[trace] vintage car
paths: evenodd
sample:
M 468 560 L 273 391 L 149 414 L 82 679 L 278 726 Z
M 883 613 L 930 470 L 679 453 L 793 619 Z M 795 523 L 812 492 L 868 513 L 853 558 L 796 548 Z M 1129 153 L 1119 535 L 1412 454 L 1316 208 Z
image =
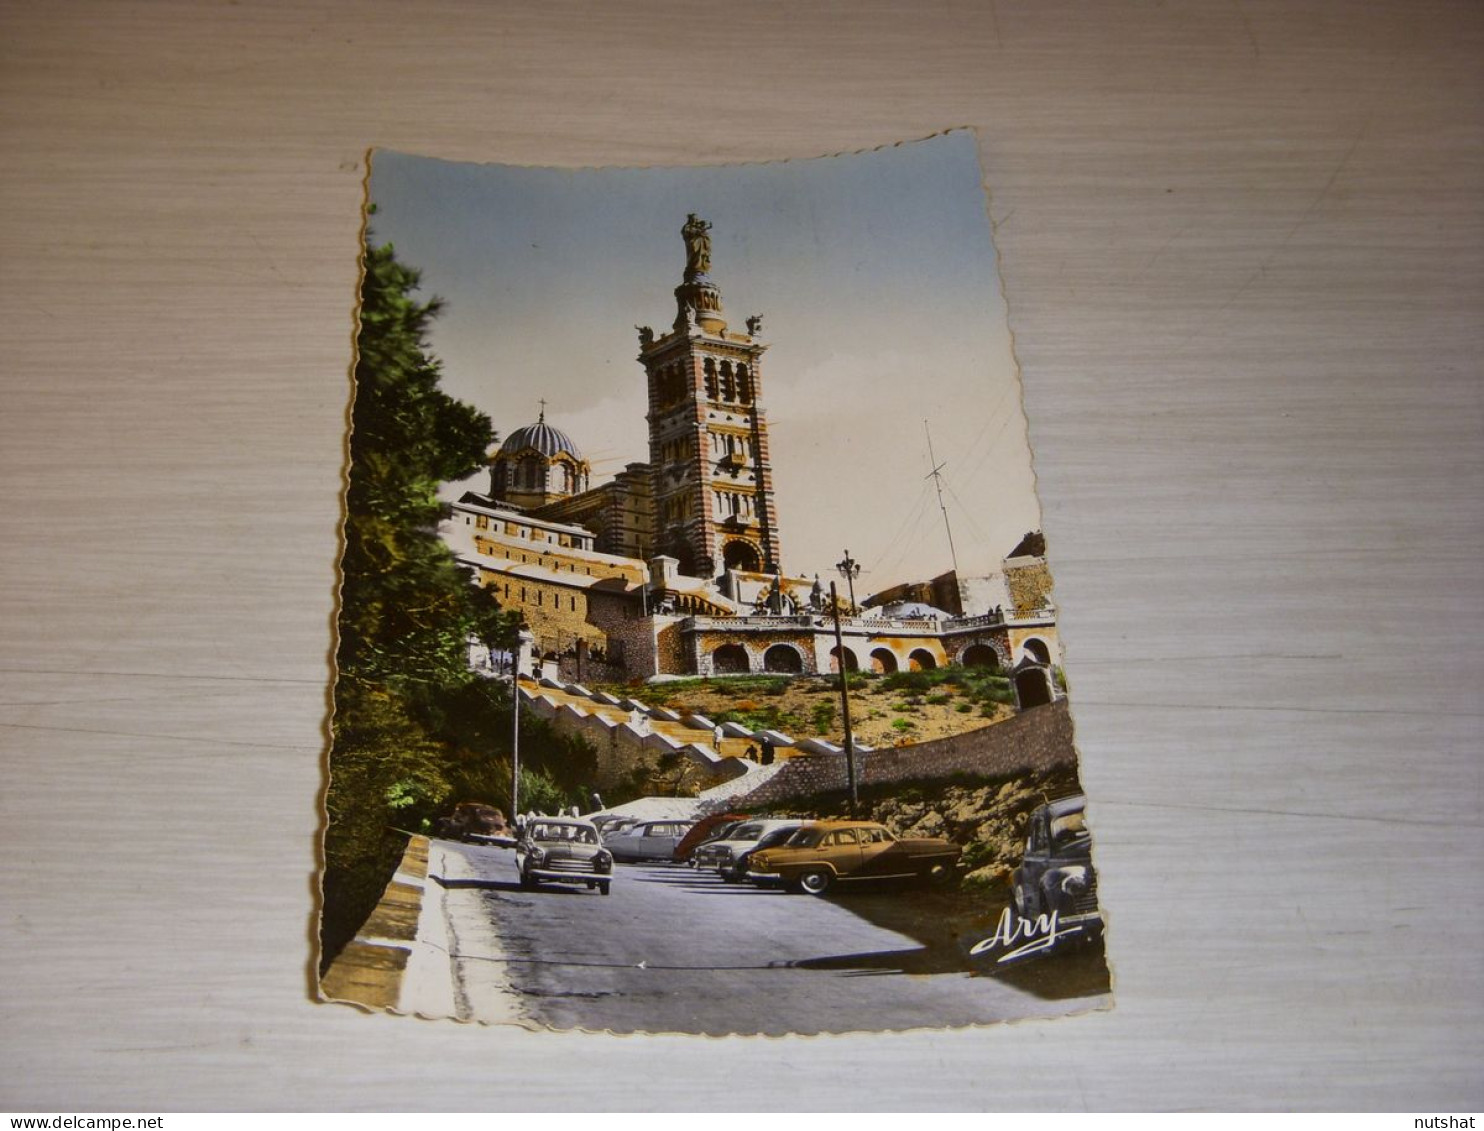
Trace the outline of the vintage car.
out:
M 693 852 L 701 844 L 717 839 L 717 833 L 746 819 L 748 815 L 743 813 L 726 813 L 706 816 L 697 821 L 679 842 L 674 850 L 673 859 L 677 862 L 689 862 Z
M 434 837 L 472 841 L 486 841 L 508 836 L 510 832 L 501 809 L 486 804 L 471 802 L 463 802 L 456 805 L 451 813 L 435 822 L 433 832 Z
M 739 822 L 728 831 L 725 836 L 701 845 L 694 854 L 694 863 L 698 869 L 715 870 L 725 882 L 739 882 L 746 878 L 746 861 L 766 837 L 776 834 L 773 843 L 780 843 L 799 830 L 804 822 L 797 819 L 766 818 Z
M 533 817 L 526 820 L 516 842 L 516 860 L 522 888 L 535 889 L 540 883 L 583 884 L 607 896 L 610 892 L 614 856 L 601 844 L 596 828 L 590 823 L 581 819 Z
M 676 847 L 693 822 L 680 820 L 657 820 L 640 822 L 604 839 L 603 843 L 610 851 L 614 859 L 624 862 L 671 861 Z
M 1086 796 L 1078 795 L 1053 801 L 1036 809 L 1031 816 L 1023 861 L 1011 876 L 1013 908 L 1021 918 L 1030 920 L 1057 911 L 1060 924 L 1086 923 L 1090 929 L 1101 926 L 1095 875 L 1091 862 L 1091 838 L 1084 819 Z
M 939 838 L 898 839 L 881 824 L 855 821 L 818 821 L 803 827 L 781 846 L 752 853 L 746 877 L 760 883 L 781 882 L 792 891 L 821 895 L 837 884 L 896 879 L 946 879 L 952 875 L 962 851 L 957 845 Z

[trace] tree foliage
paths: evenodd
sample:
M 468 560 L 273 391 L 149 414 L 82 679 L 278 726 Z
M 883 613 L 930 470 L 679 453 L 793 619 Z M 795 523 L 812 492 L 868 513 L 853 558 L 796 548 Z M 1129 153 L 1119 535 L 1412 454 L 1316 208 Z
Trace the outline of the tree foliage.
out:
M 339 667 L 345 677 L 397 686 L 414 680 L 434 684 L 463 682 L 467 637 L 488 614 L 487 602 L 476 602 L 467 575 L 435 533 L 441 511 L 436 492 L 443 481 L 463 479 L 481 467 L 494 434 L 488 417 L 439 389 L 440 365 L 428 350 L 428 328 L 442 306 L 438 300 L 417 301 L 418 273 L 397 260 L 391 246 L 367 248 L 362 293 L 345 528 Z
M 322 952 L 327 962 L 351 936 L 374 905 L 405 843 L 394 827 L 416 828 L 445 802 L 454 788 L 457 760 L 429 722 L 427 705 L 468 685 L 467 638 L 510 627 L 490 596 L 477 588 L 437 535 L 440 482 L 466 477 L 481 466 L 494 434 L 488 417 L 439 389 L 440 365 L 429 349 L 428 330 L 441 304 L 417 299 L 419 273 L 398 261 L 391 246 L 367 247 L 364 261 L 346 507 L 330 785 L 327 794 Z
M 419 831 L 456 800 L 484 801 L 509 810 L 512 723 L 509 685 L 480 678 L 467 668 L 470 637 L 500 649 L 512 648 L 522 617 L 499 606 L 492 589 L 480 588 L 437 535 L 440 485 L 480 470 L 495 436 L 488 417 L 440 390 L 440 365 L 429 349 L 428 332 L 441 303 L 417 299 L 419 273 L 398 261 L 390 245 L 365 249 L 345 524 L 337 663 L 321 932 L 322 965 L 329 963 L 373 909 L 405 846 L 405 831 Z M 547 723 L 521 714 L 522 796 L 552 807 L 579 801 L 595 764 L 591 747 L 553 733 Z

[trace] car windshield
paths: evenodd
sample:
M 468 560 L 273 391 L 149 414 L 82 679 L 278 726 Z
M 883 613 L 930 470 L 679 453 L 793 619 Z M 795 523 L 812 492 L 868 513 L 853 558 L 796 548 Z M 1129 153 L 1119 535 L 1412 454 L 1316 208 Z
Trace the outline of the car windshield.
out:
M 797 831 L 787 842 L 788 846 L 810 848 L 817 846 L 823 834 L 818 830 L 806 828 Z
M 727 838 L 739 826 L 740 822 L 729 822 L 716 828 L 710 833 L 706 835 L 705 842 L 719 841 Z
M 1085 813 L 1080 810 L 1051 819 L 1050 831 L 1053 844 L 1059 846 L 1075 844 L 1088 839 L 1090 835 L 1085 825 Z
M 574 843 L 591 844 L 597 843 L 596 833 L 592 828 L 580 825 L 555 823 L 537 823 L 532 826 L 531 838 L 536 840 L 547 841 L 565 841 Z
M 776 846 L 789 840 L 799 830 L 786 827 L 769 833 L 762 837 L 759 843 L 759 848 Z
M 743 840 L 756 840 L 763 834 L 764 826 L 761 822 L 740 823 L 730 834 L 728 839 Z

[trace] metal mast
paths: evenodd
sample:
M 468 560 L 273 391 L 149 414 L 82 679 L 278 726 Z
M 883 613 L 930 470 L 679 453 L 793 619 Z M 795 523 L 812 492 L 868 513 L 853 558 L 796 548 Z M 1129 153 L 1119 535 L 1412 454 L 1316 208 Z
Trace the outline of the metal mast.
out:
M 934 453 L 928 421 L 924 419 L 924 427 L 927 439 L 932 469 L 928 476 L 934 480 L 940 509 L 943 516 L 950 551 L 950 555 L 955 575 L 958 575 L 958 567 L 949 518 L 943 498 L 940 469 L 947 464 L 938 464 Z

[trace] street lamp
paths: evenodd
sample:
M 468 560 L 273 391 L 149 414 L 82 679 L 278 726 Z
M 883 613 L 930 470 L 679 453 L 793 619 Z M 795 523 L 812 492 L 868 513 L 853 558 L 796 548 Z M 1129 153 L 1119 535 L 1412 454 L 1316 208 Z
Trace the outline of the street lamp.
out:
M 835 582 L 830 583 L 830 600 L 840 680 L 841 707 L 843 724 L 850 813 L 853 819 L 857 816 L 858 804 L 855 750 L 850 712 L 847 653 L 844 648 Z
M 854 580 L 860 573 L 860 563 L 852 559 L 847 548 L 843 561 L 836 564 L 837 571 L 847 580 L 850 600 L 850 612 L 853 617 L 856 613 L 857 609 L 854 595 L 853 584 Z
M 519 784 L 520 774 L 519 751 L 519 679 L 530 648 L 535 642 L 534 634 L 527 628 L 519 629 L 511 676 L 512 688 L 512 757 L 511 822 L 515 821 L 519 813 Z

